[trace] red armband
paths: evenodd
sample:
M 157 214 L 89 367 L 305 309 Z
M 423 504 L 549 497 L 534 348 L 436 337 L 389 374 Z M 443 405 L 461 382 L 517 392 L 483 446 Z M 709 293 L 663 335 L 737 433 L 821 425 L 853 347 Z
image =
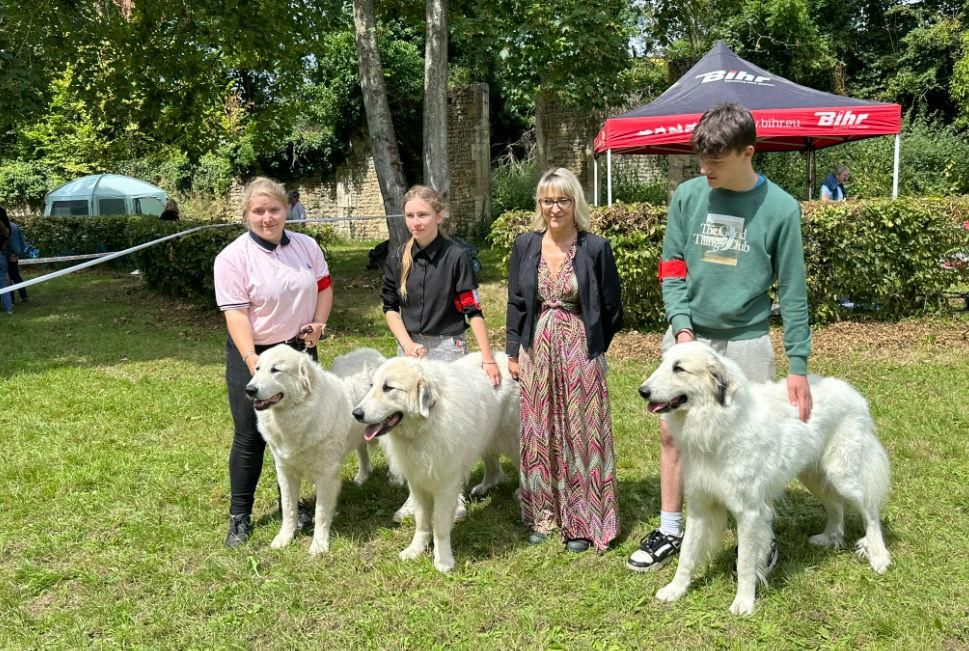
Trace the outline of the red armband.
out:
M 667 278 L 687 278 L 687 266 L 684 260 L 675 259 L 665 261 L 661 260 L 659 264 L 658 277 L 661 282 Z
M 331 277 L 328 275 L 319 279 L 317 284 L 318 292 L 320 292 L 332 286 Z
M 468 309 L 481 310 L 480 300 L 476 289 L 466 291 L 458 294 L 454 301 L 455 308 L 460 312 L 463 312 Z

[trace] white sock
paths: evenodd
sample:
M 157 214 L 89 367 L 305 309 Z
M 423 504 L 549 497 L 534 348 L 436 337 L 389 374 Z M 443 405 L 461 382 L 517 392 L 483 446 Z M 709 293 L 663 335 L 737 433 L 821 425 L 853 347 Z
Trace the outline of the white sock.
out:
M 660 532 L 667 536 L 682 537 L 683 533 L 683 519 L 682 512 L 672 512 L 660 511 Z

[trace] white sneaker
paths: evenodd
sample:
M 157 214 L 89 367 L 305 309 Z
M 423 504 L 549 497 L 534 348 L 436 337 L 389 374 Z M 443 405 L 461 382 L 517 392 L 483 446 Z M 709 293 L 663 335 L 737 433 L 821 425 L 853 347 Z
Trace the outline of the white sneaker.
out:
M 454 523 L 464 521 L 468 516 L 465 499 L 463 492 L 460 492 L 458 496 L 456 508 L 454 516 Z
M 393 514 L 392 519 L 394 523 L 401 523 L 405 520 L 414 516 L 416 506 L 414 500 L 413 495 L 409 493 L 407 499 L 397 511 Z
M 407 519 L 412 518 L 415 512 L 415 503 L 412 495 L 409 494 L 407 499 L 401 507 L 392 515 L 392 520 L 396 523 L 400 523 Z M 458 493 L 454 522 L 461 522 L 467 518 L 467 509 L 463 493 Z

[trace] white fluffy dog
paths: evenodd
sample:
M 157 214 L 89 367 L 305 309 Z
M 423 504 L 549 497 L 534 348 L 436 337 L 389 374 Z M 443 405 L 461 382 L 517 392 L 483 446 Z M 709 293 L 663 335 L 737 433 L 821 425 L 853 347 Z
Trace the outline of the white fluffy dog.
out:
M 435 568 L 444 573 L 454 568 L 450 537 L 456 505 L 455 497 L 461 490 L 473 465 L 479 457 L 484 457 L 485 471 L 483 481 L 472 489 L 472 495 L 482 495 L 502 480 L 498 455 L 505 454 L 518 464 L 519 426 L 519 386 L 509 376 L 505 354 L 495 354 L 502 376 L 501 384 L 494 388 L 482 370 L 480 353 L 473 353 L 451 363 L 400 357 L 388 360 L 374 373 L 370 390 L 353 411 L 353 416 L 366 425 L 364 436 L 367 441 L 386 435 L 384 446 L 392 471 L 407 479 L 416 504 L 416 530 L 412 543 L 399 554 L 403 560 L 418 558 L 426 549 L 433 535 Z
M 323 554 L 329 550 L 329 534 L 341 485 L 340 468 L 348 452 L 361 441 L 362 429 L 351 416 L 353 405 L 350 393 L 341 379 L 321 368 L 312 358 L 285 345 L 278 345 L 262 353 L 259 357 L 256 371 L 246 388 L 246 393 L 253 401 L 260 431 L 272 451 L 281 493 L 282 527 L 270 546 L 280 548 L 290 543 L 295 537 L 301 478 L 305 477 L 316 484 L 315 526 L 309 553 L 313 555 Z
M 380 352 L 372 348 L 358 348 L 350 352 L 335 358 L 329 371 L 343 380 L 352 405 L 356 405 L 369 390 L 373 373 L 386 359 Z M 357 450 L 359 461 L 359 469 L 353 481 L 360 486 L 368 480 L 372 472 L 372 468 L 369 455 L 368 444 L 361 439 L 357 446 Z
M 697 565 L 705 561 L 716 547 L 730 513 L 736 520 L 738 533 L 737 592 L 730 609 L 733 614 L 749 614 L 754 610 L 756 581 L 764 576 L 763 564 L 771 545 L 773 504 L 795 476 L 823 503 L 828 516 L 824 532 L 809 538 L 813 544 L 836 547 L 844 543 L 843 513 L 846 502 L 862 513 L 866 535 L 857 542 L 857 550 L 879 574 L 891 564 L 880 527 L 880 508 L 889 489 L 889 460 L 876 434 L 866 400 L 846 382 L 831 378 L 809 377 L 814 407 L 807 425 L 799 420 L 796 408 L 789 404 L 786 383 L 750 384 L 736 364 L 699 341 L 673 346 L 664 354 L 661 366 L 638 388 L 652 413 L 669 413 L 669 428 L 682 460 L 685 492 L 689 508 L 681 554 L 674 579 L 655 594 L 659 600 L 673 602 L 685 594 Z

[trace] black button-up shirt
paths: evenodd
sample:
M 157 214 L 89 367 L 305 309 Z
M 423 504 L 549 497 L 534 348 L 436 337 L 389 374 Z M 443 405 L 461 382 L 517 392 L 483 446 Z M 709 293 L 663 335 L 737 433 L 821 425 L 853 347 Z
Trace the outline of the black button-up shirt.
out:
M 468 326 L 466 319 L 482 314 L 476 283 L 469 255 L 461 246 L 439 234 L 424 250 L 415 242 L 412 249 L 413 263 L 406 282 L 407 300 L 403 301 L 399 292 L 402 258 L 406 243 L 387 256 L 382 294 L 384 312 L 395 311 L 400 313 L 409 334 L 454 336 L 463 333 Z

